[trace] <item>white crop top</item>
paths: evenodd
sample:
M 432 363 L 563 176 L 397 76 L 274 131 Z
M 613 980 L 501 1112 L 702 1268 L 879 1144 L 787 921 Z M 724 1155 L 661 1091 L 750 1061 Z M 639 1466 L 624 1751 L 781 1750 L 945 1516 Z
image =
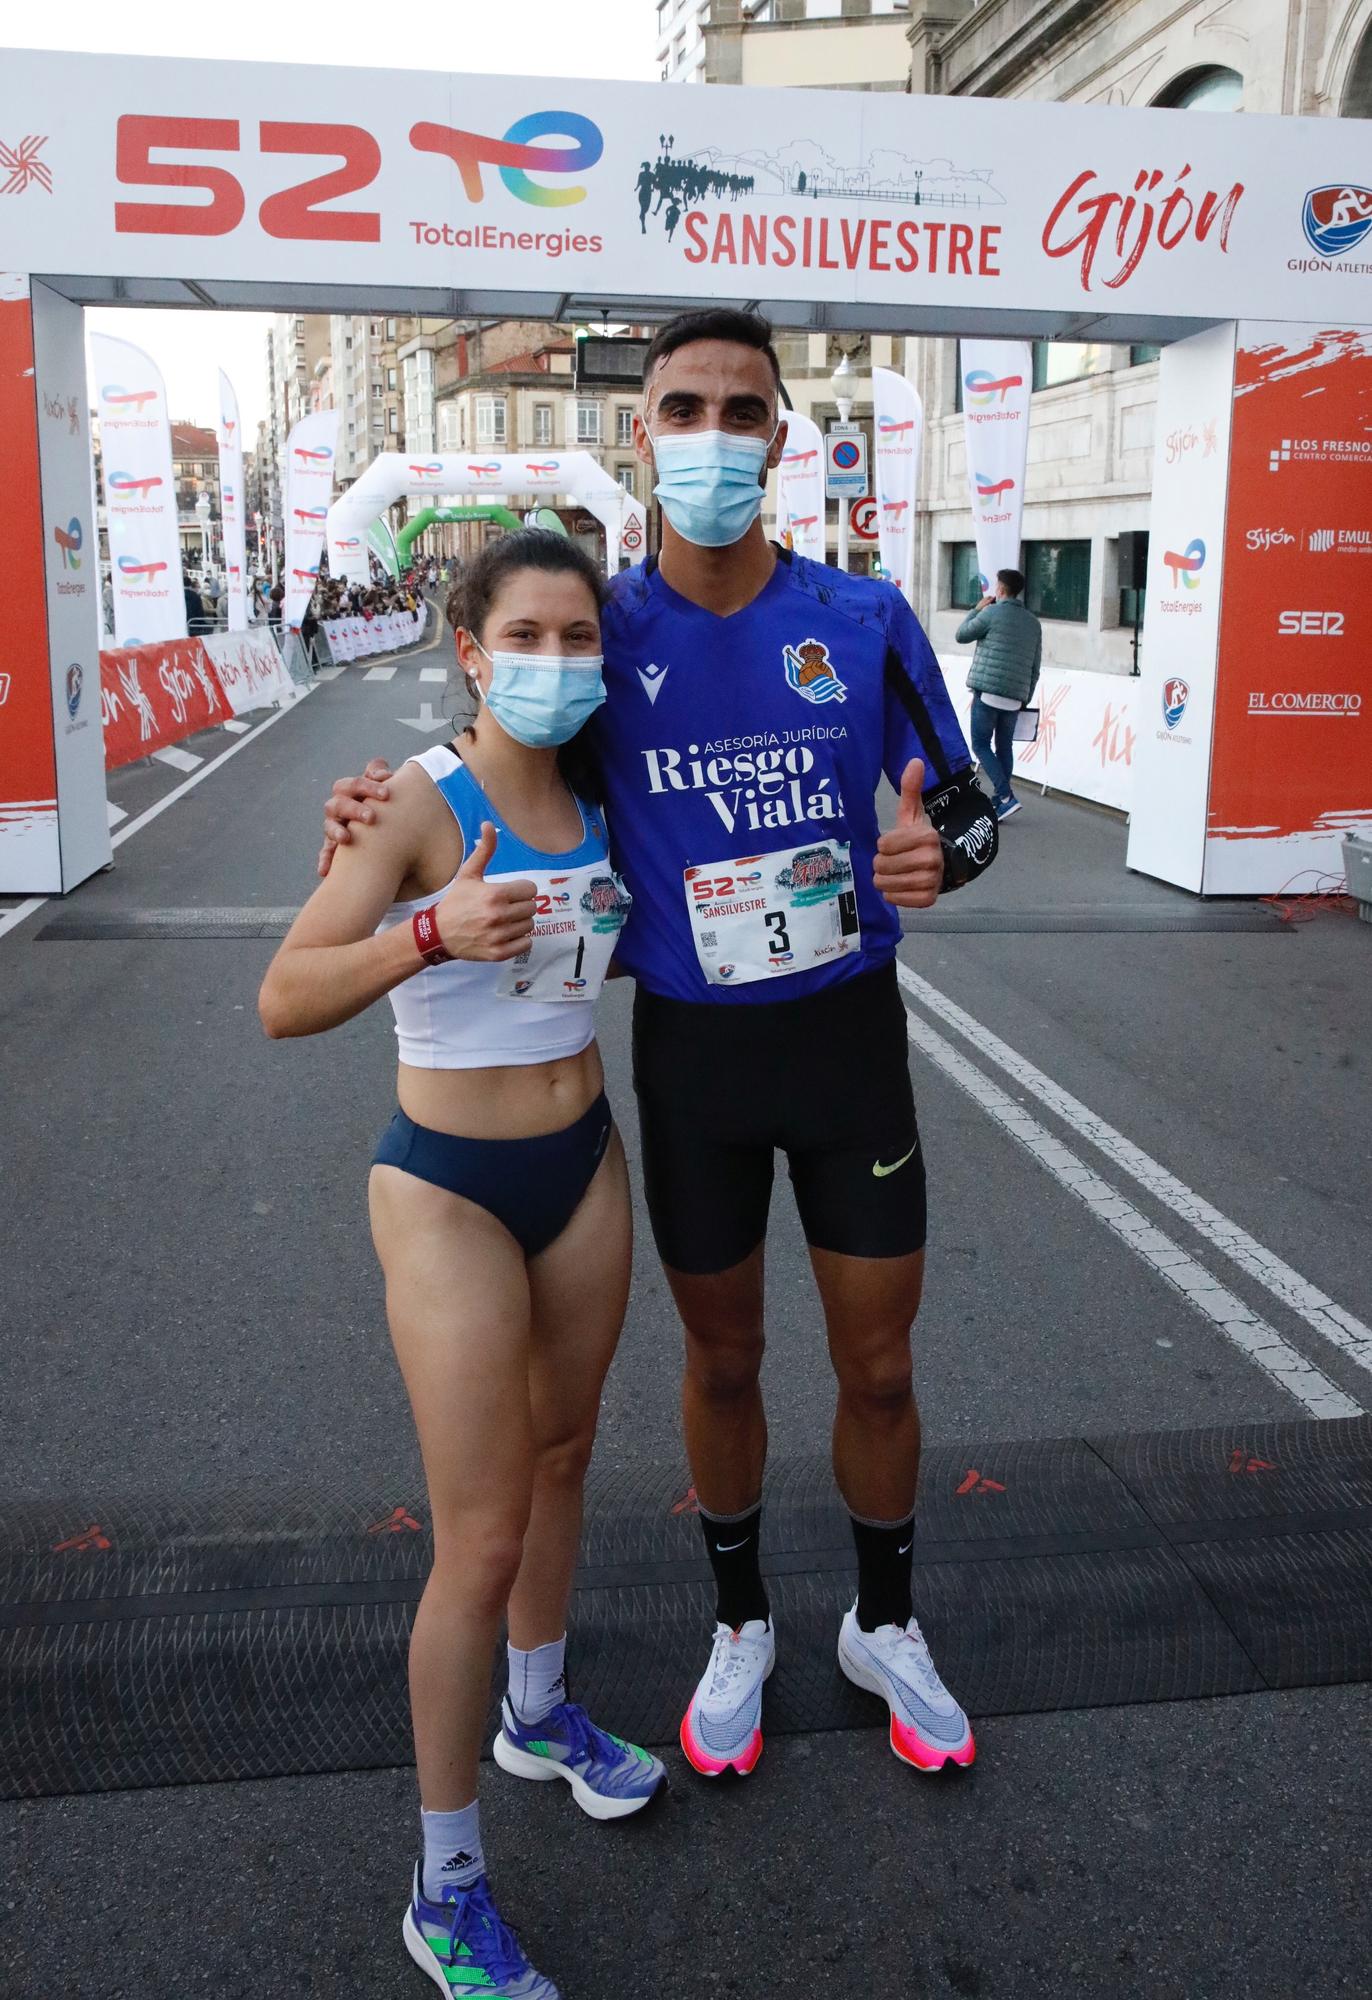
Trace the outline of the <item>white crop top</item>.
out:
M 440 744 L 408 760 L 422 767 L 451 809 L 462 833 L 465 855 L 477 845 L 483 820 L 495 825 L 498 840 L 485 880 L 533 879 L 537 890 L 533 945 L 520 959 L 495 962 L 454 960 L 424 968 L 390 992 L 401 1062 L 425 1069 L 471 1069 L 544 1062 L 578 1054 L 592 1040 L 594 1005 L 632 900 L 610 863 L 603 814 L 578 798 L 584 837 L 574 851 L 550 855 L 530 848 L 504 823 L 455 751 Z M 447 889 L 390 906 L 377 928 L 378 934 L 410 920 L 416 911 L 438 901 Z

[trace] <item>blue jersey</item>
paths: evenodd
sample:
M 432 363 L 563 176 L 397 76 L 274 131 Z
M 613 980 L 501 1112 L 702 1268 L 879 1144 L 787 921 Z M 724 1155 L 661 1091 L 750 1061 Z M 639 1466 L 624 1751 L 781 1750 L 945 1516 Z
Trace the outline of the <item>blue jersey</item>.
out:
M 602 621 L 607 700 L 591 723 L 617 864 L 635 900 L 615 957 L 652 993 L 683 1000 L 747 1005 L 800 997 L 889 962 L 901 937 L 900 913 L 872 886 L 878 827 L 875 797 L 883 770 L 896 788 L 910 759 L 922 758 L 931 793 L 970 771 L 971 760 L 929 641 L 895 586 L 853 577 L 803 558 L 781 555 L 767 585 L 747 608 L 720 618 L 683 598 L 645 565 L 616 578 Z M 739 856 L 791 862 L 786 879 L 839 868 L 849 888 L 841 956 L 735 986 L 713 982 L 702 967 L 700 923 L 692 923 L 692 875 Z

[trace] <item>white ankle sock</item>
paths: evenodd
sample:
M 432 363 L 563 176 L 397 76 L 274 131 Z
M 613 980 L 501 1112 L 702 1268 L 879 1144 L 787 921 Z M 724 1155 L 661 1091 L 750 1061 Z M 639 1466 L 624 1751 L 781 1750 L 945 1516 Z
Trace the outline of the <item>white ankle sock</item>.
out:
M 538 1722 L 567 1697 L 565 1674 L 565 1640 L 565 1636 L 526 1652 L 507 1644 L 509 1679 L 509 1698 L 517 1719 L 526 1725 Z
M 441 1901 L 444 1887 L 468 1888 L 483 1873 L 485 1867 L 479 1825 L 479 1803 L 474 1800 L 469 1806 L 451 1811 L 426 1811 L 421 1806 L 421 1821 L 424 1847 L 423 1874 L 424 1893 L 431 1901 Z

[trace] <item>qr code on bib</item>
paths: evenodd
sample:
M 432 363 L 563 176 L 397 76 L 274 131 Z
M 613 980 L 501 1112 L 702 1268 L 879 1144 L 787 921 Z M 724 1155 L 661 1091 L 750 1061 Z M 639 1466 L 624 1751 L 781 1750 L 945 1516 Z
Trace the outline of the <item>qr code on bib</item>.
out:
M 713 930 L 700 933 L 700 942 L 703 948 L 711 950 L 717 948 L 717 935 Z

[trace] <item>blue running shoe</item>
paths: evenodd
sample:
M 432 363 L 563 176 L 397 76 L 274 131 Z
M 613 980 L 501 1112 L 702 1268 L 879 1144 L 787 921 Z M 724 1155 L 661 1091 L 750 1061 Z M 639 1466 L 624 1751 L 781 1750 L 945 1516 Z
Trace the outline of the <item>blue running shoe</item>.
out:
M 626 1816 L 644 1808 L 666 1782 L 665 1766 L 655 1756 L 595 1726 L 582 1708 L 573 1703 L 561 1703 L 534 1725 L 519 1722 L 507 1697 L 502 1703 L 502 1726 L 493 1743 L 495 1761 L 508 1773 L 535 1780 L 566 1779 L 579 1806 L 591 1817 L 604 1820 Z
M 529 1964 L 512 1929 L 499 1917 L 484 1875 L 467 1889 L 448 1888 L 441 1903 L 431 1902 L 423 1893 L 422 1864 L 416 1864 L 411 1902 L 403 1922 L 404 1941 L 412 1958 L 441 1989 L 454 1996 L 477 1995 L 483 2000 L 559 2000 L 558 1988 Z

